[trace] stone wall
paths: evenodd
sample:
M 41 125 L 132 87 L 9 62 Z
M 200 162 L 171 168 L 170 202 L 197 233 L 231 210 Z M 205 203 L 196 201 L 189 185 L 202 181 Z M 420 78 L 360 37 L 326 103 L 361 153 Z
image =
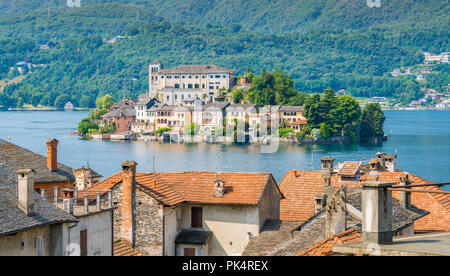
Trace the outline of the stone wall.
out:
M 136 208 L 135 212 L 136 234 L 136 244 L 135 242 L 136 249 L 147 255 L 154 256 L 162 256 L 163 252 L 163 233 L 162 208 L 157 200 L 148 195 L 138 188 L 136 190 Z
M 113 202 L 112 206 L 119 207 L 114 210 L 114 230 L 113 228 L 114 234 L 114 238 L 117 239 L 122 238 L 121 232 L 121 228 L 122 222 L 121 223 L 122 215 L 121 207 L 122 197 L 122 185 L 121 183 L 116 185 L 111 189 L 112 193 Z M 105 193 L 104 197 L 108 196 Z

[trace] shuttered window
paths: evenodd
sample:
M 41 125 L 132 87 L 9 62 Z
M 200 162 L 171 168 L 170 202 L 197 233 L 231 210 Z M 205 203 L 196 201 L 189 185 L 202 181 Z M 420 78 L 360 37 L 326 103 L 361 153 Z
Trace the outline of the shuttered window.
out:
M 87 256 L 87 230 L 83 230 L 81 231 L 80 232 L 80 256 Z
M 194 248 L 184 248 L 184 256 L 195 256 L 195 253 L 196 249 Z
M 192 207 L 191 212 L 191 226 L 194 227 L 202 227 L 202 208 L 200 207 Z

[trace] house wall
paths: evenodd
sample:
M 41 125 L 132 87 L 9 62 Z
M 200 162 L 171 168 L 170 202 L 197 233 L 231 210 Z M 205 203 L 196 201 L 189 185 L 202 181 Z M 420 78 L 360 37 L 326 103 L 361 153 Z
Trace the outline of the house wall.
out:
M 254 236 L 258 236 L 260 227 L 259 216 L 259 211 L 257 206 L 223 205 L 207 205 L 187 204 L 181 207 L 181 228 L 192 229 L 191 224 L 191 207 L 203 207 L 203 214 L 202 229 L 211 231 L 213 233 L 208 245 L 209 246 L 208 255 L 213 256 L 220 256 L 241 255 L 249 239 L 249 233 Z
M 158 201 L 148 195 L 138 188 L 136 189 L 135 225 L 136 241 L 135 246 L 138 251 L 150 256 L 163 256 L 163 223 L 162 218 L 163 210 Z
M 281 195 L 276 185 L 277 185 L 272 179 L 270 185 L 266 185 L 263 196 L 258 205 L 259 215 L 259 229 L 262 228 L 266 220 L 270 219 L 279 220 L 280 218 L 280 205 Z
M 115 117 L 112 119 L 108 119 L 108 122 L 115 122 L 116 127 L 116 131 L 113 133 L 120 133 L 124 132 L 129 131 L 131 130 L 131 126 L 135 121 L 135 117 L 133 116 L 121 116 L 119 117 Z
M 67 229 L 67 225 L 61 224 L 54 224 L 32 229 L 30 230 L 11 235 L 0 237 L 0 256 L 37 256 L 36 245 L 36 238 L 41 236 L 42 240 L 43 256 L 63 256 L 64 243 L 63 232 L 64 225 Z
M 141 189 L 137 188 L 135 190 L 135 195 L 134 224 L 135 248 L 139 251 L 146 255 L 153 256 L 163 256 L 163 239 L 162 218 L 163 210 L 158 201 L 157 201 L 145 193 Z M 121 232 L 122 220 L 122 184 L 120 183 L 111 188 L 113 199 L 113 205 L 117 207 L 114 211 L 114 238 L 119 239 L 123 237 Z
M 178 223 L 177 212 L 179 217 L 181 209 L 180 207 L 174 209 L 166 207 L 164 209 L 164 247 L 165 245 L 164 252 L 164 256 L 175 256 L 175 250 L 176 252 L 175 243 L 175 239 L 180 229 L 178 225 L 177 226 Z
M 81 217 L 77 217 L 78 223 L 75 227 L 69 229 L 70 244 L 72 244 L 79 252 L 80 241 L 80 231 L 87 230 L 87 256 L 112 256 L 112 249 L 113 245 L 112 238 L 113 232 L 112 210 L 108 211 L 94 213 Z M 75 251 L 74 251 L 68 255 L 80 255 Z

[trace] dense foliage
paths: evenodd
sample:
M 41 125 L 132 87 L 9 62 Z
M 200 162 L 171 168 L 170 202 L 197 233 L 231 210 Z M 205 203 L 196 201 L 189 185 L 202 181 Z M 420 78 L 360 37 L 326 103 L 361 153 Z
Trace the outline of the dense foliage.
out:
M 13 79 L 18 73 L 8 69 L 23 60 L 40 65 L 24 71 L 26 78 L 19 83 L 6 86 L 0 96 L 0 106 L 15 106 L 23 104 L 58 106 L 67 100 L 80 107 L 95 107 L 96 98 L 110 93 L 116 100 L 125 96 L 135 97 L 148 89 L 148 63 L 157 57 L 168 68 L 181 64 L 215 64 L 236 70 L 237 75 L 247 71 L 260 72 L 264 69 L 273 71 L 280 67 L 293 79 L 279 79 L 281 83 L 270 83 L 269 75 L 262 75 L 262 84 L 275 89 L 280 85 L 307 92 L 319 92 L 329 88 L 336 90 L 345 89 L 354 96 L 394 96 L 406 101 L 422 96 L 419 84 L 410 78 L 392 78 L 388 72 L 397 67 L 413 65 L 422 62 L 422 50 L 439 52 L 448 50 L 450 37 L 446 22 L 449 18 L 448 6 L 439 1 L 428 2 L 408 0 L 385 2 L 380 9 L 369 9 L 363 1 L 332 0 L 298 1 L 294 4 L 287 0 L 267 1 L 225 1 L 211 0 L 201 6 L 197 0 L 113 1 L 84 1 L 81 8 L 72 9 L 64 8 L 65 1 L 54 0 L 49 10 L 46 1 L 18 0 L 6 3 L 0 0 L 0 12 L 11 14 L 0 19 L 0 79 Z M 256 102 L 281 102 L 295 94 L 291 88 L 278 100 L 266 86 L 263 95 L 252 95 Z M 431 83 L 448 83 L 448 68 L 445 75 L 432 79 Z M 122 35 L 126 38 L 112 44 L 107 41 L 118 35 Z M 234 91 L 236 103 L 244 99 L 242 92 Z M 51 43 L 56 48 L 43 50 L 37 45 Z
M 353 139 L 359 138 L 363 140 L 370 140 L 384 136 L 383 125 L 385 118 L 383 113 L 379 104 L 367 104 L 362 110 L 356 100 L 350 96 L 344 95 L 338 97 L 332 89 L 326 89 L 322 97 L 316 94 L 306 100 L 304 114 L 307 119 L 308 124 L 297 137 L 300 140 L 306 137 L 311 137 L 315 139 L 321 138 L 326 139 L 330 137 L 345 136 L 349 137 Z

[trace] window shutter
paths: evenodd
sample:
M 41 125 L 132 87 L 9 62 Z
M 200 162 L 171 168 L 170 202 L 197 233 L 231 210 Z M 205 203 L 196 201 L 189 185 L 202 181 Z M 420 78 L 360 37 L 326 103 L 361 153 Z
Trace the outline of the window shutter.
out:
M 192 207 L 191 212 L 192 212 L 191 217 L 191 226 L 194 227 L 202 227 L 202 208 L 200 207 Z

